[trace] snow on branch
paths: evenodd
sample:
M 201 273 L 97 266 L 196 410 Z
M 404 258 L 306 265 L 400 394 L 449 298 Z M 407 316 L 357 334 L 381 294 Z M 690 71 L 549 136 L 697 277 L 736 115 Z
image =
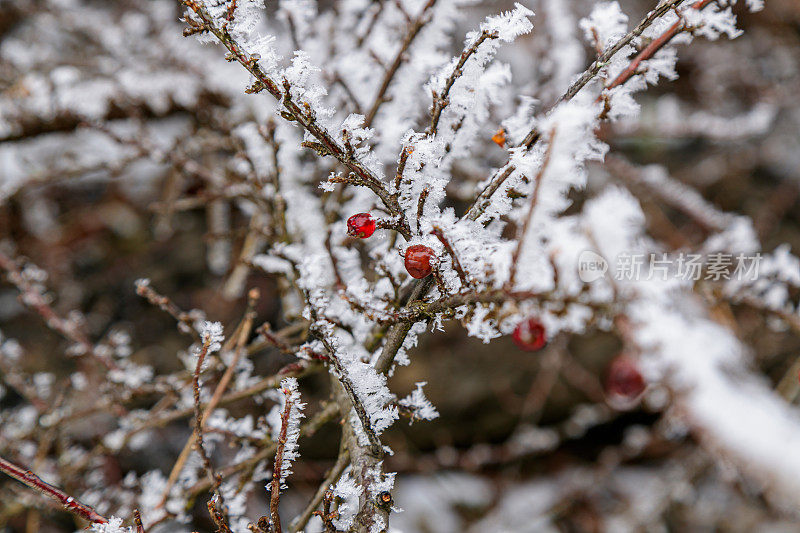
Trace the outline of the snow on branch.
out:
M 408 477 L 423 469 L 470 468 L 477 475 L 582 443 L 590 426 L 626 427 L 623 443 L 595 442 L 603 461 L 573 459 L 585 473 L 580 494 L 537 482 L 541 516 L 564 518 L 603 491 L 622 461 L 639 457 L 674 462 L 677 450 L 696 450 L 755 481 L 773 501 L 798 506 L 798 379 L 800 364 L 789 343 L 800 330 L 800 261 L 789 245 L 796 199 L 794 136 L 795 49 L 752 16 L 753 39 L 686 50 L 690 68 L 677 68 L 679 53 L 696 38 L 740 38 L 735 0 L 653 0 L 638 23 L 616 1 L 516 3 L 507 13 L 479 0 L 279 0 L 183 0 L 181 21 L 169 0 L 114 5 L 14 0 L 0 14 L 0 225 L 4 231 L 0 245 L 0 319 L 11 338 L 0 337 L 0 453 L 0 469 L 108 533 L 196 529 L 198 500 L 218 531 L 341 531 L 390 532 Z M 495 499 L 490 487 L 463 485 L 478 495 L 459 499 L 440 486 L 435 498 L 408 498 L 410 525 L 427 509 L 440 529 L 461 530 L 531 522 L 501 515 L 526 498 Z M 466 380 L 489 409 L 498 442 L 461 442 L 446 433 L 450 410 L 473 397 L 459 392 L 464 361 L 488 356 Z M 757 276 L 724 280 L 709 259 L 756 254 Z M 403 445 L 408 429 L 392 428 L 403 414 L 419 427 L 437 424 L 430 449 Z M 298 461 L 302 440 L 320 431 L 327 449 L 305 466 Z M 24 496 L 2 511 L 12 521 L 37 502 Z M 649 87 L 687 72 L 688 81 L 640 98 Z M 676 275 L 687 255 L 701 257 L 693 279 Z M 111 297 L 106 292 L 131 268 L 139 279 Z M 269 494 L 269 511 L 251 524 L 247 514 Z M 469 513 L 447 513 L 444 506 L 476 501 Z M 309 485 L 301 490 L 285 483 L 293 470 Z M 618 410 L 642 406 L 648 416 L 619 416 Z M 423 390 L 432 391 L 454 404 L 435 406 Z M 499 385 L 482 374 L 486 368 L 505 373 Z M 78 487 L 81 504 L 55 486 Z M 121 472 L 138 452 L 142 468 Z M 33 511 L 27 525 L 45 521 L 46 513 Z M 689 440 L 661 426 L 691 430 Z M 179 451 L 152 441 L 185 442 Z M 748 0 L 743 7 L 760 11 L 763 1 Z

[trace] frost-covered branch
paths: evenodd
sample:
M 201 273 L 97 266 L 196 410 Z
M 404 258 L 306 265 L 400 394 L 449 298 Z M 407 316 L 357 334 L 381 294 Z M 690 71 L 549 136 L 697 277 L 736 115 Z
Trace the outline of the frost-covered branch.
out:
M 208 451 L 205 446 L 204 440 L 203 413 L 201 406 L 201 389 L 200 378 L 205 360 L 209 353 L 213 353 L 221 350 L 221 343 L 224 339 L 221 324 L 206 322 L 203 326 L 201 332 L 201 347 L 196 351 L 197 361 L 193 375 L 192 386 L 194 402 L 194 433 L 196 437 L 196 447 L 202 459 L 205 471 L 215 491 L 215 496 L 218 500 L 222 508 L 221 516 L 224 516 L 225 503 L 220 488 L 223 479 L 214 468 Z M 212 512 L 212 518 L 216 513 Z M 223 522 L 227 521 L 223 517 Z
M 685 0 L 661 0 L 656 8 L 649 12 L 645 18 L 633 29 L 607 49 L 574 81 L 563 95 L 559 98 L 558 102 L 570 100 L 597 75 L 616 54 L 632 41 L 639 36 L 659 18 L 682 4 Z M 531 132 L 520 145 L 530 146 L 536 134 Z M 705 0 L 700 1 L 707 4 Z
M 255 93 L 266 90 L 279 101 L 285 112 L 287 118 L 298 123 L 316 139 L 316 143 L 305 143 L 316 150 L 320 156 L 330 155 L 338 160 L 353 173 L 358 184 L 369 188 L 379 197 L 389 211 L 396 216 L 402 216 L 402 212 L 397 201 L 388 191 L 377 175 L 360 161 L 353 152 L 340 144 L 331 133 L 318 122 L 316 114 L 306 103 L 296 102 L 292 93 L 292 83 L 286 79 L 280 82 L 269 77 L 259 64 L 260 57 L 246 52 L 244 47 L 231 35 L 226 26 L 220 26 L 205 7 L 199 2 L 189 0 L 183 3 L 198 17 L 198 22 L 190 22 L 190 33 L 210 32 L 228 49 L 230 59 L 239 62 L 257 81 L 251 91 Z
M 678 33 L 684 29 L 686 24 L 684 20 L 680 19 L 676 22 L 639 52 L 626 68 L 608 85 L 606 89 L 610 90 L 619 85 L 623 84 L 632 76 L 636 74 L 642 62 L 651 59 L 656 53 L 673 39 Z M 710 0 L 698 0 L 691 4 L 691 9 L 697 10 L 701 10 L 712 1 Z M 671 7 L 678 7 L 676 5 Z
M 10 0 L 0 18 L 0 251 L 0 323 L 0 455 L 31 466 L 41 479 L 0 462 L 0 469 L 30 485 L 62 486 L 80 500 L 97 533 L 215 529 L 224 532 L 516 531 L 531 527 L 579 529 L 585 507 L 599 529 L 696 527 L 681 503 L 689 485 L 706 509 L 744 507 L 748 522 L 781 526 L 798 506 L 800 422 L 793 403 L 800 393 L 795 341 L 800 330 L 800 261 L 789 245 L 794 239 L 796 101 L 799 56 L 786 15 L 747 18 L 748 33 L 735 42 L 687 48 L 695 38 L 738 37 L 735 0 L 659 0 L 517 3 L 502 12 L 483 0 L 278 0 L 194 0 L 115 4 Z M 12 482 L 1 487 L 0 522 L 33 530 L 60 529 L 30 491 Z M 644 96 L 646 88 L 680 73 L 684 80 Z M 525 466 L 513 480 L 502 473 L 524 461 Z M 743 0 L 749 10 L 765 8 L 761 0 Z M 702 527 L 720 527 L 707 511 Z M 630 21 L 623 7 L 647 14 Z M 31 310 L 46 324 L 25 319 Z
M 389 88 L 397 73 L 404 61 L 409 48 L 421 30 L 430 20 L 429 12 L 437 0 L 427 0 L 419 13 L 409 25 L 408 30 L 394 59 L 385 72 L 379 88 L 374 100 L 365 117 L 365 127 L 371 126 L 381 106 L 386 100 L 386 95 Z M 375 27 L 371 25 L 370 28 Z
M 280 429 L 277 441 L 277 445 L 270 489 L 270 522 L 273 531 L 280 533 L 282 530 L 279 512 L 280 491 L 284 486 L 285 480 L 291 472 L 291 464 L 299 455 L 297 451 L 297 441 L 300 434 L 300 420 L 303 416 L 301 412 L 305 405 L 299 402 L 300 397 L 297 388 L 297 381 L 293 378 L 286 378 L 281 385 L 281 391 L 284 396 L 285 405 L 280 420 Z

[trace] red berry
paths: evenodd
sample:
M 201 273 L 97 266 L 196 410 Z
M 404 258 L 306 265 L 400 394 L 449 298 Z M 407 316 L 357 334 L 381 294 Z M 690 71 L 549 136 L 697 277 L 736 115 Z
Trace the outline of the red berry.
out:
M 431 261 L 435 255 L 432 249 L 423 245 L 414 245 L 407 248 L 405 254 L 405 267 L 408 272 L 413 278 L 420 279 L 424 278 L 431 274 L 432 270 Z
M 347 221 L 348 235 L 364 239 L 370 237 L 374 232 L 376 228 L 376 220 L 368 213 L 359 213 L 350 217 Z
M 610 401 L 629 405 L 637 400 L 645 390 L 646 386 L 646 382 L 639 369 L 636 360 L 626 355 L 618 355 L 611 362 L 608 368 L 605 383 L 605 391 Z
M 528 318 L 517 325 L 512 334 L 512 340 L 519 349 L 526 351 L 537 351 L 544 347 L 547 341 L 546 336 L 546 331 L 544 326 L 537 318 Z

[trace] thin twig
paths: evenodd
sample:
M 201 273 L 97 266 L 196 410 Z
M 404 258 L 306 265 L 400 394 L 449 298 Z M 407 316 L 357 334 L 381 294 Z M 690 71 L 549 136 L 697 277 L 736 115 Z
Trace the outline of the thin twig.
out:
M 221 482 L 221 478 L 216 472 L 214 468 L 209 455 L 204 445 L 203 432 L 203 412 L 201 408 L 200 395 L 200 375 L 203 363 L 210 347 L 210 338 L 205 338 L 197 358 L 197 363 L 195 371 L 193 375 L 193 387 L 196 445 L 198 451 L 201 456 L 205 470 L 221 506 L 224 510 L 224 499 L 220 490 Z M 213 502 L 209 501 L 209 511 Z
M 681 18 L 659 36 L 651 41 L 645 48 L 640 51 L 630 63 L 606 88 L 606 91 L 623 84 L 631 77 L 636 74 L 641 62 L 652 58 L 655 53 L 672 40 L 683 28 L 684 22 Z M 699 10 L 703 9 L 712 0 L 697 0 L 691 7 L 692 9 Z
M 282 529 L 279 512 L 279 507 L 283 458 L 286 444 L 291 410 L 293 404 L 290 391 L 284 390 L 285 402 L 284 410 L 281 414 L 281 424 L 273 466 L 273 470 L 270 491 L 270 518 L 273 532 L 282 533 Z
M 630 32 L 618 41 L 594 61 L 556 102 L 550 107 L 550 111 L 561 103 L 571 100 L 589 81 L 595 77 L 615 54 L 634 39 L 640 35 L 660 17 L 669 11 L 679 6 L 684 0 L 667 0 L 662 2 L 652 11 Z M 465 217 L 470 220 L 477 220 L 488 207 L 492 196 L 516 169 L 509 160 L 502 166 L 497 169 L 487 184 L 469 208 Z M 529 150 L 542 138 L 540 133 L 534 127 L 516 147 Z M 708 0 L 700 0 L 697 5 Z
M 59 489 L 45 482 L 31 471 L 18 466 L 5 459 L 0 456 L 0 470 L 8 475 L 40 493 L 53 499 L 59 503 L 69 512 L 92 523 L 99 523 L 103 524 L 108 523 L 108 519 L 98 513 L 90 507 L 80 502 Z
M 199 334 L 194 327 L 194 321 L 189 314 L 181 309 L 168 297 L 159 293 L 150 286 L 149 281 L 145 280 L 141 280 L 136 283 L 136 294 L 143 297 L 151 304 L 158 307 L 172 317 L 182 326 L 179 330 L 190 334 L 199 340 Z
M 222 469 L 219 474 L 223 479 L 244 471 L 273 456 L 277 449 L 277 443 L 273 443 L 260 450 L 253 456 L 239 463 L 230 465 Z M 300 437 L 310 436 L 314 434 L 319 428 L 336 417 L 340 412 L 338 403 L 330 403 L 309 420 L 305 425 L 301 426 L 300 433 Z M 208 479 L 197 481 L 187 492 L 192 497 L 208 490 L 212 485 Z
M 549 138 L 550 140 L 542 162 L 534 181 L 534 188 L 530 200 L 529 208 L 523 224 L 520 228 L 517 235 L 515 248 L 513 253 L 508 283 L 509 288 L 513 289 L 518 265 L 519 257 L 532 219 L 543 177 L 549 163 L 555 138 L 556 129 L 554 127 L 550 132 Z
M 207 503 L 208 510 L 213 522 L 216 525 L 218 533 L 233 533 L 228 524 L 226 519 L 224 515 L 216 506 L 214 499 L 210 499 Z
M 359 398 L 355 391 L 355 387 L 346 368 L 341 361 L 332 342 L 327 333 L 318 327 L 317 331 L 323 344 L 328 352 L 330 361 L 336 372 L 336 377 L 350 399 L 350 402 L 360 421 L 364 432 L 369 440 L 371 450 L 374 455 L 383 456 L 383 449 L 380 440 L 374 431 L 365 407 Z
M 463 68 L 469 58 L 476 53 L 481 44 L 488 40 L 497 39 L 497 34 L 484 30 L 469 47 L 465 48 L 461 54 L 459 60 L 454 66 L 452 71 L 446 80 L 444 85 L 440 93 L 434 93 L 431 122 L 426 132 L 429 135 L 435 135 L 438 130 L 438 125 L 443 111 L 449 102 L 449 93 L 456 81 L 463 73 Z
M 78 346 L 81 354 L 87 354 L 92 356 L 109 370 L 118 370 L 116 363 L 109 357 L 99 352 L 84 333 L 77 328 L 75 323 L 58 315 L 53 309 L 43 293 L 27 279 L 15 261 L 0 251 L 0 270 L 5 270 L 9 281 L 15 286 L 20 293 L 22 303 L 27 307 L 33 310 L 41 316 L 47 326 Z
M 226 369 L 210 400 L 203 408 L 201 424 L 204 428 L 210 415 L 218 405 L 224 394 L 235 372 L 242 355 L 246 351 L 244 346 L 251 333 L 255 314 L 254 308 L 260 296 L 258 289 L 252 289 L 248 297 L 248 306 L 243 320 L 238 329 L 238 334 L 234 334 L 230 339 L 236 339 L 236 345 L 234 357 L 230 364 Z M 181 453 L 173 466 L 164 489 L 162 500 L 160 505 L 164 505 L 186 462 L 197 439 L 196 432 L 192 434 L 188 439 Z
M 304 510 L 290 523 L 290 533 L 298 533 L 303 530 L 317 508 L 331 489 L 332 485 L 338 481 L 344 471 L 350 463 L 350 456 L 344 439 L 342 439 L 338 456 L 335 463 L 332 467 L 319 487 L 314 496 Z
M 426 16 L 428 11 L 432 8 L 437 0 L 428 0 L 416 18 L 411 24 L 401 45 L 391 65 L 387 68 L 373 103 L 366 115 L 364 124 L 366 128 L 371 126 L 380 107 L 386 100 L 386 93 L 391 83 L 404 60 L 406 53 L 416 37 L 428 21 Z
M 646 17 L 632 30 L 604 52 L 592 63 L 558 100 L 556 103 L 570 100 L 593 78 L 597 75 L 600 71 L 613 57 L 613 56 L 634 39 L 639 36 L 657 19 L 673 9 L 678 7 L 684 0 L 664 0 L 655 9 L 648 13 Z
M 444 247 L 446 251 L 451 258 L 453 268 L 457 273 L 461 281 L 463 288 L 468 288 L 471 286 L 468 274 L 466 272 L 463 268 L 454 249 L 441 228 L 435 225 L 430 233 L 434 234 Z

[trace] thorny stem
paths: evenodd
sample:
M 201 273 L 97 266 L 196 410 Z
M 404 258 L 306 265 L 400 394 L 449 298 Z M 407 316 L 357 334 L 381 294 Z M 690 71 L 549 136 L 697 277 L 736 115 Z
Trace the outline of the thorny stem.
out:
M 1 457 L 0 458 L 0 470 L 8 475 L 40 493 L 55 500 L 63 506 L 65 510 L 92 523 L 99 523 L 103 524 L 108 523 L 108 519 L 98 513 L 90 507 L 80 502 L 59 489 L 45 482 L 31 471 L 22 468 Z

